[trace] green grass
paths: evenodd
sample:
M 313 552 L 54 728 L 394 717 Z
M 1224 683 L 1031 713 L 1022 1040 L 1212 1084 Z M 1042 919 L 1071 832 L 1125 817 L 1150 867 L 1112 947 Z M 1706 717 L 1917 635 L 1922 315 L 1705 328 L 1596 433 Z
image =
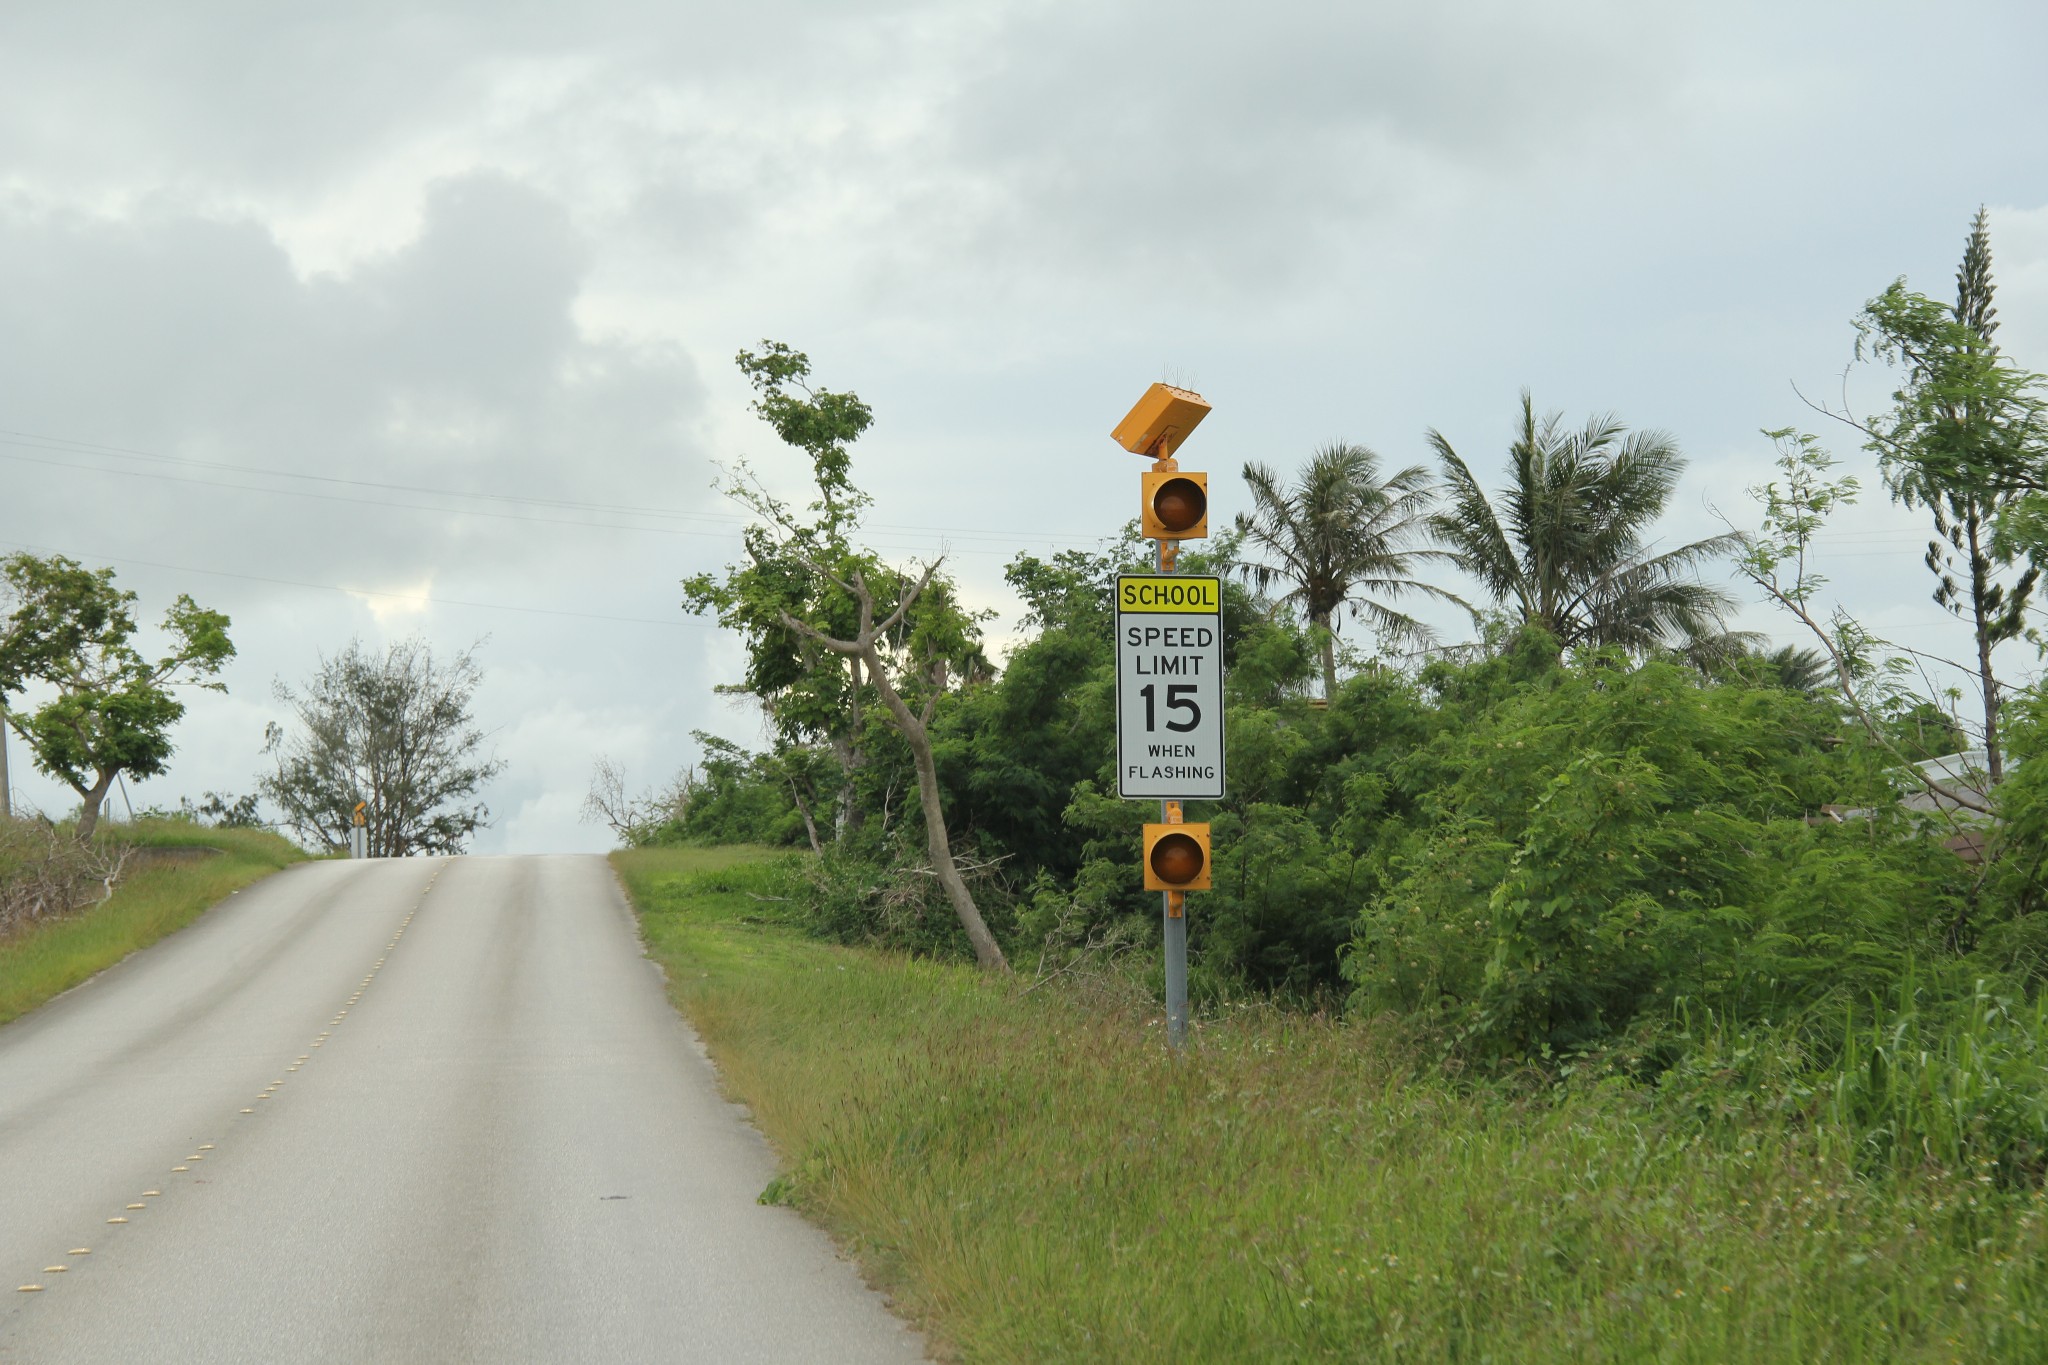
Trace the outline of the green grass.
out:
M 974 1361 L 2036 1361 L 2048 1359 L 2048 1209 L 2037 1186 L 2008 1192 L 1983 1172 L 1856 1175 L 1816 1110 L 1706 1128 L 1669 1115 L 1652 1092 L 1614 1079 L 1567 1089 L 1453 1083 L 1431 1074 L 1392 1030 L 1246 1008 L 1203 1022 L 1188 1055 L 1169 1056 L 1145 1003 L 1087 981 L 1032 990 L 961 968 L 805 941 L 783 877 L 765 854 L 731 850 L 643 850 L 614 855 L 674 995 L 789 1168 L 770 1190 L 831 1228 L 903 1311 L 957 1358 Z
M 136 951 L 181 928 L 230 893 L 306 856 L 282 837 L 265 831 L 203 828 L 186 822 L 166 821 L 121 826 L 105 836 L 146 846 L 167 847 L 198 845 L 222 849 L 221 855 L 191 862 L 143 864 L 134 867 L 105 902 L 68 916 L 42 921 L 0 938 L 0 1025 L 14 1019 Z

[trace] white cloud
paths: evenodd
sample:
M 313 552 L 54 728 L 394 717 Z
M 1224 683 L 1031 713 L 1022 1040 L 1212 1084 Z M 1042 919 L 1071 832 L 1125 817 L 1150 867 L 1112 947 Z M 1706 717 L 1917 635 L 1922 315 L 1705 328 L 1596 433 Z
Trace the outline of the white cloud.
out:
M 411 587 L 388 590 L 348 590 L 348 596 L 364 603 L 379 626 L 388 628 L 425 615 L 431 608 L 432 579 L 428 576 Z
M 2004 344 L 2021 362 L 2048 369 L 2048 210 L 2038 209 L 2048 97 L 2032 69 L 2048 25 L 2036 6 L 1461 4 L 1428 6 L 1010 3 L 656 5 L 647 0 L 495 0 L 486 6 L 17 5 L 0 17 L 0 427 L 131 452 L 1 437 L 0 540 L 112 560 L 149 607 L 184 589 L 235 614 L 233 697 L 195 701 L 166 790 L 246 789 L 272 678 L 298 678 L 351 635 L 420 629 L 448 648 L 488 635 L 479 712 L 511 759 L 488 848 L 585 846 L 574 815 L 594 752 L 612 751 L 653 782 L 688 760 L 692 727 L 758 742 L 756 720 L 709 690 L 739 671 L 736 645 L 678 611 L 678 578 L 734 559 L 733 512 L 710 493 L 711 460 L 751 456 L 776 488 L 801 496 L 805 470 L 750 416 L 732 352 L 771 335 L 809 350 L 825 383 L 860 390 L 880 415 L 855 468 L 877 499 L 872 539 L 895 555 L 950 549 L 968 602 L 1005 604 L 1004 559 L 1114 532 L 1133 509 L 1135 463 L 1108 445 L 1106 428 L 1166 365 L 1196 373 L 1218 409 L 1187 454 L 1209 469 L 1219 516 L 1243 504 L 1235 472 L 1249 458 L 1285 466 L 1330 437 L 1364 440 L 1405 465 L 1431 425 L 1490 464 L 1522 384 L 1542 403 L 1672 429 L 1696 459 L 1671 534 L 1708 533 L 1707 496 L 1738 516 L 1769 426 L 1812 421 L 1788 386 L 1829 390 L 1850 349 L 1849 317 L 1895 275 L 1945 290 L 1971 210 L 1992 203 Z M 1860 608 L 1926 616 L 1911 520 L 1875 493 L 1844 523 Z M 1970 71 L 1968 99 L 1918 100 L 1928 71 Z

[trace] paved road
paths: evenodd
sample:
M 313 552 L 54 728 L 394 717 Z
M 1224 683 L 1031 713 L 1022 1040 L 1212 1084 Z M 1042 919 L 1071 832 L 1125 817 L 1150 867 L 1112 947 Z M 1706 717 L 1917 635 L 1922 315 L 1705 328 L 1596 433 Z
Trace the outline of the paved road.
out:
M 774 1169 L 764 1145 L 723 1100 L 689 1032 L 668 1006 L 604 861 L 594 858 L 474 858 L 304 864 L 241 893 L 184 930 L 0 1033 L 0 1362 L 58 1362 L 919 1361 L 923 1350 L 816 1230 L 788 1211 L 753 1202 Z

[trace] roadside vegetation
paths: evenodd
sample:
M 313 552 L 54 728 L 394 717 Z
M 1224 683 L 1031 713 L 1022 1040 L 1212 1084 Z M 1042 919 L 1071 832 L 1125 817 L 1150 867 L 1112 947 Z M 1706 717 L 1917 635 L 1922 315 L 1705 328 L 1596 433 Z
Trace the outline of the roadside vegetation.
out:
M 1810 1074 L 1791 1033 L 1725 1028 L 1700 1015 L 1690 1059 L 1646 1084 L 1625 1055 L 1484 1076 L 1445 1069 L 1437 1042 L 1390 1015 L 1334 1019 L 1251 1000 L 1211 1005 L 1184 1056 L 1167 1053 L 1150 993 L 1121 973 L 1092 966 L 1053 978 L 990 975 L 962 963 L 823 943 L 804 858 L 740 849 L 648 849 L 614 855 L 672 991 L 789 1169 L 763 1196 L 792 1203 L 834 1230 L 902 1310 L 959 1359 L 1563 1361 L 2039 1360 L 2048 1350 L 2048 1216 L 2039 1182 L 1953 1142 L 1977 1093 L 2001 1087 L 1985 1057 L 2048 1037 L 2038 1012 L 2009 1013 L 1988 999 L 1939 1037 L 1876 1028 L 1827 1080 Z
M 1687 542 L 1662 524 L 1686 462 L 1676 437 L 1602 414 L 1570 421 L 1522 396 L 1495 458 L 1423 433 L 1424 465 L 1337 443 L 1288 473 L 1248 464 L 1251 506 L 1179 563 L 1223 578 L 1229 796 L 1187 808 L 1214 830 L 1214 886 L 1188 905 L 1196 1046 L 1175 1060 L 1157 1036 L 1159 897 L 1141 891 L 1137 852 L 1148 807 L 1114 797 L 1112 582 L 1151 560 L 1138 537 L 1009 564 L 1023 629 L 998 663 L 940 564 L 891 566 L 860 546 L 850 447 L 875 417 L 854 395 L 814 385 L 807 356 L 775 343 L 741 356 L 762 416 L 813 469 L 818 498 L 801 511 L 771 499 L 743 466 L 727 482 L 759 515 L 739 563 L 685 583 L 686 602 L 739 634 L 747 667 L 726 689 L 760 704 L 768 743 L 758 752 L 704 735 L 702 763 L 642 798 L 604 761 L 589 804 L 630 849 L 620 860 L 682 999 L 793 1166 L 783 1191 L 849 1235 L 883 1279 L 969 1358 L 2042 1359 L 2040 1212 L 2048 1165 L 2048 731 L 2037 582 L 2048 561 L 2048 383 L 2000 351 L 1985 218 L 1972 223 L 1952 304 L 1892 285 L 1856 318 L 1857 362 L 1885 366 L 1886 409 L 1824 412 L 1854 452 L 1793 428 L 1764 432 L 1778 465 L 1721 534 Z M 1875 488 L 1928 518 L 1927 592 L 1955 623 L 1938 654 L 1891 645 L 1842 609 L 1827 582 L 1831 519 Z M 1434 637 L 1415 608 L 1434 599 L 1471 609 L 1468 639 Z M 696 861 L 734 842 L 791 850 L 759 866 Z M 1776 640 L 1732 628 L 1744 600 L 1772 609 Z
M 93 840 L 81 844 L 68 829 L 33 820 L 0 821 L 0 1024 L 4 1024 L 189 923 L 225 896 L 306 856 L 283 837 L 259 829 L 204 826 L 190 820 L 165 819 L 101 827 Z

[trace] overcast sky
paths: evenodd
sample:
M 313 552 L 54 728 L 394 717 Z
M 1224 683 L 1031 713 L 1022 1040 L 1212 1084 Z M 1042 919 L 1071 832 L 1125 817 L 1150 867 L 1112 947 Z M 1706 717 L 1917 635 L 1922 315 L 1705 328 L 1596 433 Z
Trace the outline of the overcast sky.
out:
M 648 0 L 264 3 L 14 0 L 0 11 L 0 545 L 113 565 L 151 618 L 180 590 L 234 618 L 229 695 L 195 694 L 170 773 L 131 790 L 136 805 L 252 789 L 275 679 L 302 680 L 323 651 L 422 634 L 446 652 L 483 639 L 477 714 L 506 763 L 479 852 L 604 848 L 577 811 L 600 752 L 649 785 L 695 759 L 694 728 L 758 744 L 759 717 L 711 690 L 738 675 L 738 645 L 680 611 L 678 580 L 736 558 L 739 516 L 710 489 L 718 464 L 743 457 L 792 494 L 807 471 L 753 416 L 732 355 L 767 336 L 807 350 L 823 384 L 857 390 L 878 414 L 854 470 L 875 497 L 869 540 L 898 558 L 947 552 L 972 602 L 1012 612 L 1000 570 L 1013 554 L 1095 544 L 1134 514 L 1139 467 L 1106 433 L 1150 381 L 1172 377 L 1216 405 L 1183 462 L 1210 471 L 1215 513 L 1238 511 L 1247 459 L 1290 469 L 1324 440 L 1363 441 L 1396 465 L 1425 460 L 1424 428 L 1439 427 L 1484 477 L 1498 473 L 1520 387 L 1577 421 L 1596 409 L 1675 434 L 1693 463 L 1666 526 L 1673 543 L 1755 518 L 1742 490 L 1770 472 L 1760 428 L 1806 424 L 1857 465 L 1867 459 L 1793 393 L 1841 398 L 1857 309 L 1895 277 L 1945 299 L 1974 210 L 1989 206 L 2006 351 L 2048 370 L 2048 11 L 2037 4 L 1199 3 L 673 4 Z M 1927 594 L 1921 519 L 1871 493 L 1835 530 L 1823 568 L 1873 628 L 1954 655 L 1967 647 Z M 17 792 L 54 814 L 70 800 L 14 743 Z M 1884 375 L 1848 375 L 1852 404 L 1881 403 Z M 1795 638 L 1760 609 L 1745 624 Z

